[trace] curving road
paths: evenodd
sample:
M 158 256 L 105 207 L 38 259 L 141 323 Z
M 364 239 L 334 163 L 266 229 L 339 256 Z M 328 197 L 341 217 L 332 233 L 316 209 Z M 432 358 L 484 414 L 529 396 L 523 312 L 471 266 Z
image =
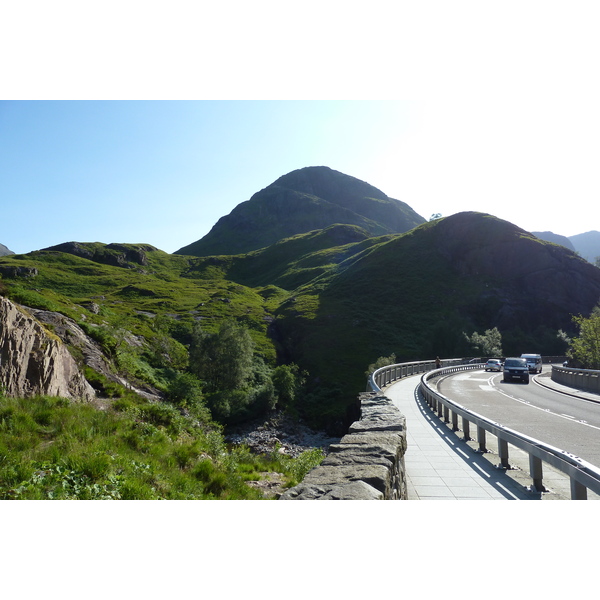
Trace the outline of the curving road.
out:
M 575 455 L 600 468 L 600 403 L 581 399 L 549 389 L 540 384 L 550 376 L 550 368 L 546 365 L 544 374 L 531 376 L 529 385 L 518 383 L 503 383 L 502 373 L 486 372 L 482 370 L 470 371 L 439 378 L 437 384 L 439 392 L 466 408 L 498 423 Z

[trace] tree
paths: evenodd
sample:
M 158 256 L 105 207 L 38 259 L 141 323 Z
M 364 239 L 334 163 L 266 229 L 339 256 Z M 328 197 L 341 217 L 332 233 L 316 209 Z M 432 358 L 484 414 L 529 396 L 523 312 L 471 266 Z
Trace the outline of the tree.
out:
M 396 356 L 393 352 L 389 357 L 380 356 L 374 363 L 370 364 L 365 374 L 368 377 L 375 371 L 383 367 L 395 364 L 397 361 Z
M 289 365 L 281 365 L 275 368 L 272 375 L 272 380 L 275 390 L 279 407 L 286 409 L 291 409 L 295 404 L 298 396 L 305 381 L 303 374 L 300 373 L 299 367 L 295 364 Z
M 495 328 L 486 330 L 484 334 L 480 334 L 475 332 L 469 337 L 465 332 L 463 334 L 466 340 L 478 351 L 483 355 L 488 357 L 495 356 L 502 356 L 502 336 L 498 329 L 494 327 Z
M 231 391 L 243 388 L 253 374 L 253 363 L 254 343 L 248 331 L 231 320 L 226 320 L 221 325 L 218 332 L 214 334 L 203 332 L 199 326 L 194 330 L 190 350 L 190 369 L 197 377 L 206 382 L 206 386 L 209 391 Z
M 580 362 L 585 368 L 597 370 L 600 369 L 600 304 L 594 308 L 589 318 L 585 318 L 581 315 L 573 317 L 573 321 L 579 328 L 579 336 L 572 339 L 569 355 Z

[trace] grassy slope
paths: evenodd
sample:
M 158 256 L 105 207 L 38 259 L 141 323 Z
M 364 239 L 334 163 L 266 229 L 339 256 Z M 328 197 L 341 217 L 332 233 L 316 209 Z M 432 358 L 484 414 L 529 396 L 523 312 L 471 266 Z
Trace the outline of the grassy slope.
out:
M 183 276 L 191 268 L 188 258 L 153 250 L 147 253 L 148 265 L 142 266 L 132 263 L 126 268 L 103 264 L 62 252 L 42 251 L 0 259 L 0 265 L 13 265 L 36 268 L 39 274 L 35 278 L 3 280 L 9 297 L 22 304 L 63 313 L 79 322 L 99 325 L 106 322 L 113 325 L 125 323 L 135 334 L 151 336 L 152 315 L 174 315 L 185 321 L 199 320 L 206 331 L 214 331 L 222 320 L 231 317 L 242 321 L 250 330 L 254 340 L 267 360 L 275 360 L 275 350 L 268 338 L 265 317 L 268 312 L 264 298 L 258 291 L 218 277 L 208 280 L 196 279 Z M 92 302 L 100 306 L 100 314 L 96 315 L 84 308 Z
M 4 280 L 10 294 L 22 303 L 61 311 L 80 321 L 82 313 L 88 322 L 128 320 L 128 326 L 139 335 L 152 335 L 148 314 L 173 314 L 185 322 L 200 318 L 204 328 L 212 332 L 225 317 L 233 317 L 247 325 L 266 360 L 274 362 L 277 348 L 270 335 L 274 332 L 283 356 L 308 370 L 313 382 L 319 380 L 321 390 L 336 389 L 324 401 L 323 412 L 342 413 L 365 385 L 364 370 L 379 357 L 395 353 L 399 360 L 414 360 L 470 353 L 461 333 L 492 327 L 506 299 L 525 303 L 527 296 L 507 274 L 489 265 L 488 248 L 495 248 L 501 257 L 512 255 L 526 282 L 528 270 L 537 266 L 532 256 L 542 256 L 549 265 L 555 252 L 566 266 L 577 258 L 494 217 L 472 213 L 423 224 L 407 233 L 370 237 L 358 227 L 344 225 L 298 235 L 246 255 L 198 258 L 167 254 L 157 250 L 147 252 L 148 266 L 132 264 L 127 268 L 111 267 L 62 253 L 46 252 L 0 258 L 0 265 L 11 264 L 38 268 L 39 275 L 31 279 Z M 102 306 L 98 316 L 80 307 L 92 300 Z M 525 342 L 514 333 L 514 346 Z
M 231 449 L 226 447 L 219 429 L 185 416 L 169 404 L 150 404 L 139 399 L 122 399 L 115 402 L 111 410 L 100 410 L 88 404 L 73 404 L 61 398 L 39 397 L 24 399 L 4 398 L 0 394 L 0 499 L 90 499 L 260 499 L 262 495 L 245 482 L 260 479 L 263 472 L 274 471 L 282 473 L 288 485 L 295 485 L 318 458 L 317 453 L 307 452 L 297 460 L 275 453 L 258 457 L 242 447 Z

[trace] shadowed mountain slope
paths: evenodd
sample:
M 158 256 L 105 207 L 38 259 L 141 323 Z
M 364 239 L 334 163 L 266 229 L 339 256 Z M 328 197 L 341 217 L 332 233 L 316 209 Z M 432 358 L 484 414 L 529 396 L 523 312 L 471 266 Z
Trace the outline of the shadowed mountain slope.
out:
M 505 353 L 510 354 L 534 351 L 547 354 L 564 352 L 557 340 L 557 329 L 573 330 L 571 316 L 580 313 L 587 316 L 600 299 L 600 270 L 565 248 L 541 240 L 508 222 L 481 213 L 461 213 L 417 227 L 408 233 L 387 238 L 344 261 L 335 269 L 299 289 L 277 311 L 279 328 L 290 358 L 338 389 L 351 390 L 364 385 L 364 368 L 379 357 L 394 353 L 400 361 L 467 355 L 473 352 L 461 334 L 498 327 L 502 333 Z
M 251 199 L 238 205 L 230 214 L 221 218 L 205 237 L 179 250 L 175 254 L 201 256 L 242 254 L 268 246 L 288 237 L 338 224 L 354 225 L 362 228 L 370 235 L 380 235 L 405 232 L 426 221 L 404 202 L 388 197 L 381 191 L 365 182 L 326 167 L 307 167 L 284 175 L 266 188 L 253 195 Z

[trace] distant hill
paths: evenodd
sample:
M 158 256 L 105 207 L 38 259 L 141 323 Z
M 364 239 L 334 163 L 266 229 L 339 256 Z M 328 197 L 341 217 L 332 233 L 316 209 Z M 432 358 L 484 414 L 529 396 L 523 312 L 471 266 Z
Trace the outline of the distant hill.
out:
M 0 256 L 4 256 L 13 255 L 14 253 L 5 246 L 2 244 L 0 244 Z
M 542 240 L 561 245 L 575 252 L 576 250 L 571 241 L 568 237 L 564 236 L 548 231 L 544 232 L 532 232 L 535 236 Z
M 596 231 L 592 231 L 568 237 L 560 235 L 548 231 L 546 232 L 533 232 L 534 235 L 540 239 L 561 245 L 577 253 L 582 257 L 593 264 L 595 263 L 596 259 L 600 257 L 600 232 Z
M 281 240 L 295 235 L 323 229 L 335 224 L 355 225 L 363 229 L 371 236 L 405 232 L 426 221 L 404 202 L 390 198 L 380 190 L 365 182 L 326 167 L 307 167 L 288 173 L 238 206 L 228 215 L 221 218 L 205 237 L 179 250 L 175 254 L 199 256 L 244 254 L 276 243 Z
M 588 232 L 576 235 L 569 238 L 576 250 L 582 257 L 591 262 L 594 263 L 597 258 L 600 257 L 600 232 L 596 231 L 590 231 Z
M 375 361 L 380 356 L 395 354 L 398 360 L 406 360 L 469 355 L 472 350 L 464 341 L 462 334 L 499 327 L 506 355 L 532 351 L 548 354 L 564 353 L 557 338 L 558 329 L 573 332 L 572 314 L 588 315 L 600 298 L 600 270 L 567 249 L 541 240 L 508 222 L 481 213 L 461 213 L 422 225 L 405 234 L 371 240 L 371 245 L 352 255 L 324 274 L 298 289 L 276 312 L 281 339 L 286 341 L 289 357 L 334 386 L 349 390 L 360 386 L 363 376 L 361 367 Z

